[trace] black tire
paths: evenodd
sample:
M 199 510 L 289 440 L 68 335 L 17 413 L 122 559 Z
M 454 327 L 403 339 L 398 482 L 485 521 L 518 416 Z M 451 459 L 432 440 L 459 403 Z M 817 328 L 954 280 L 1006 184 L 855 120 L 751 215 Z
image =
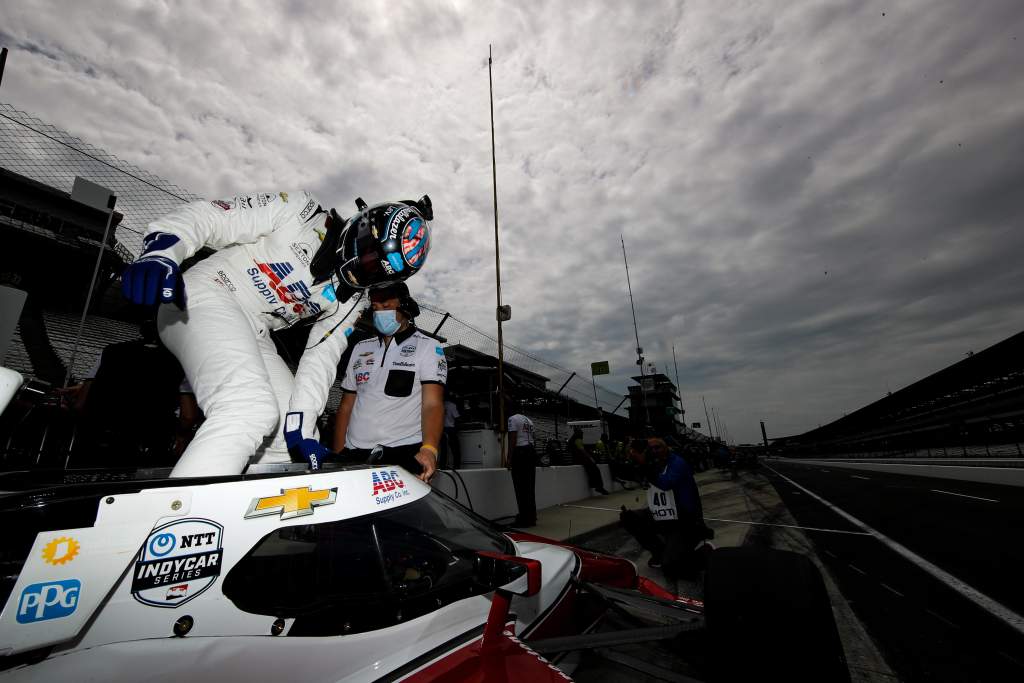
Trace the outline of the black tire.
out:
M 709 554 L 705 588 L 705 609 L 707 633 L 712 656 L 710 664 L 715 680 L 740 680 L 746 677 L 762 681 L 849 681 L 849 672 L 824 583 L 819 570 L 807 557 L 796 553 L 769 549 L 741 547 L 718 549 Z

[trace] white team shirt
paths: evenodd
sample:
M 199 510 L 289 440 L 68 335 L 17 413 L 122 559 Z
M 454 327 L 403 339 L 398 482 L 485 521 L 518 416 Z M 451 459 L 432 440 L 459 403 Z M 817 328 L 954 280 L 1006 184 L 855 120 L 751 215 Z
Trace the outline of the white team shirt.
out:
M 528 418 L 521 414 L 515 414 L 508 419 L 508 432 L 516 432 L 516 442 L 515 446 L 523 446 L 534 445 L 534 429 L 533 424 Z
M 442 347 L 434 340 L 427 337 L 413 327 L 411 334 L 396 334 L 386 348 L 380 335 L 358 343 L 354 346 L 341 386 L 346 393 L 355 393 L 356 397 L 345 438 L 346 448 L 371 449 L 379 444 L 385 446 L 400 446 L 422 442 L 422 384 L 434 383 L 443 385 L 447 379 L 447 364 Z

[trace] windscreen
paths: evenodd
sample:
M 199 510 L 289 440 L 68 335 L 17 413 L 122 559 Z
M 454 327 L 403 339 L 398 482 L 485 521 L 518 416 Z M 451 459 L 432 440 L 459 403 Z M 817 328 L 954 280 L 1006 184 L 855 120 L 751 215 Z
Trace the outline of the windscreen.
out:
M 487 523 L 436 491 L 417 501 L 385 512 L 330 523 L 285 527 L 268 534 L 230 571 L 224 583 L 223 593 L 245 612 L 297 619 L 288 635 L 338 635 L 385 627 L 426 613 L 456 601 L 491 591 L 495 587 L 479 581 L 474 570 L 477 551 L 514 552 L 511 542 Z

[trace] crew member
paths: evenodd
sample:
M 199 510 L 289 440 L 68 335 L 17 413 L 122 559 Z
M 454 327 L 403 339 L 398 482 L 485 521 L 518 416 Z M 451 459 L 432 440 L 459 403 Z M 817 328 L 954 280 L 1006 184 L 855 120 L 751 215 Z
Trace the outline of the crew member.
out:
M 568 449 L 574 462 L 583 466 L 588 480 L 588 486 L 602 495 L 606 495 L 610 493 L 604 488 L 602 475 L 599 468 L 585 448 L 582 428 L 576 426 L 568 442 Z
M 370 294 L 376 335 L 354 345 L 342 384 L 343 394 L 335 419 L 334 449 L 346 460 L 366 461 L 379 445 L 383 453 L 377 463 L 399 465 L 428 482 L 437 468 L 438 446 L 442 432 L 444 413 L 444 384 L 447 379 L 447 363 L 442 347 L 415 327 L 413 320 L 419 313 L 419 308 L 404 282 L 389 287 L 372 290 Z
M 443 436 L 442 441 L 442 455 L 447 469 L 459 469 L 461 465 L 461 447 L 457 427 L 457 420 L 461 419 L 461 414 L 456 403 L 446 387 L 445 391 Z
M 407 278 L 423 267 L 429 248 L 430 198 L 369 206 L 357 198 L 358 213 L 346 221 L 306 191 L 241 195 L 228 200 L 188 203 L 152 223 L 144 241 L 144 254 L 123 273 L 123 293 L 137 304 L 175 303 L 177 307 L 161 305 L 157 320 L 161 339 L 180 362 L 206 419 L 171 473 L 175 477 L 239 474 L 255 452 L 261 462 L 289 462 L 289 450 L 317 469 L 326 450 L 317 440 L 316 420 L 324 406 L 351 328 L 366 301 L 358 291 Z M 309 340 L 294 376 L 277 352 L 269 333 L 304 321 L 312 322 Z M 220 250 L 182 274 L 180 264 L 205 246 Z M 138 369 L 144 382 L 146 368 Z
M 534 427 L 532 421 L 520 412 L 520 408 L 515 402 L 509 401 L 507 411 L 510 415 L 507 427 L 508 433 L 507 440 L 509 452 L 506 459 L 511 472 L 518 510 L 513 526 L 520 527 L 536 526 L 536 515 L 535 486 L 537 459 L 534 436 Z
M 691 470 L 682 456 L 669 450 L 663 439 L 652 438 L 647 441 L 647 450 L 637 455 L 637 465 L 644 470 L 647 482 L 647 508 L 638 510 L 621 509 L 620 520 L 624 526 L 651 555 L 648 565 L 652 567 L 664 567 L 666 574 L 673 580 L 694 570 L 694 557 L 696 548 L 713 534 L 704 524 L 699 492 Z

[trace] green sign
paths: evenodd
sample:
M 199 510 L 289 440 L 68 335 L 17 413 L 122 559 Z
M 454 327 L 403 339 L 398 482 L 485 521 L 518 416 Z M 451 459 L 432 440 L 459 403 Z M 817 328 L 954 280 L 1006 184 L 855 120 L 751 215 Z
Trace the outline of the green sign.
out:
M 592 372 L 592 376 L 605 375 L 610 374 L 610 369 L 608 361 L 602 361 L 600 362 L 593 362 L 591 365 Z

